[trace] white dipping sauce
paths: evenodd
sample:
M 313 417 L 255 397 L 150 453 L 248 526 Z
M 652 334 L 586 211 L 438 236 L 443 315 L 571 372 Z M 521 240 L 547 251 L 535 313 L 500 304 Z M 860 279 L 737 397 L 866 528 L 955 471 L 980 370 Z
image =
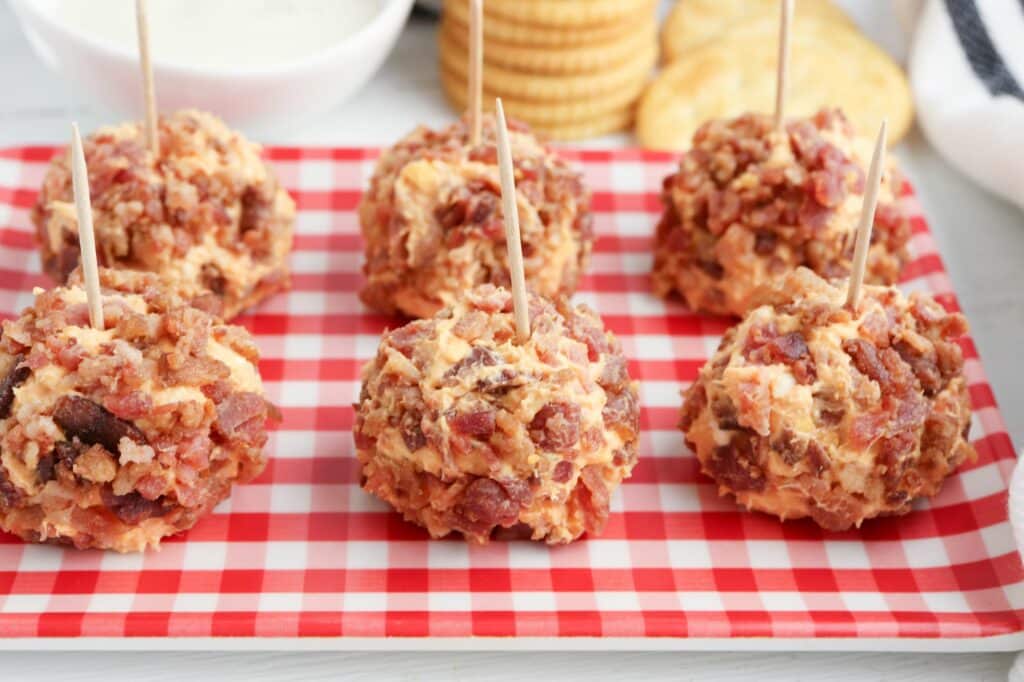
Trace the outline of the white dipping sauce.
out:
M 303 59 L 341 41 L 364 26 L 380 11 L 383 0 L 146 0 L 151 56 L 157 62 L 197 67 L 241 69 L 278 65 Z M 75 31 L 116 47 L 136 52 L 137 44 L 133 0 L 55 0 L 53 17 Z

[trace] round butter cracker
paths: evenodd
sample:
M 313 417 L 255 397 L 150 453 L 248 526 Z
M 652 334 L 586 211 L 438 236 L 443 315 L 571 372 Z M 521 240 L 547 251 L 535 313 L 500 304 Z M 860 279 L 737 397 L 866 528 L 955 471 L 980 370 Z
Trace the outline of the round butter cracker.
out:
M 719 39 L 691 51 L 662 71 L 642 96 L 637 117 L 637 136 L 643 147 L 680 151 L 689 147 L 695 130 L 707 120 L 735 116 L 748 111 L 772 112 L 774 105 L 778 23 L 772 19 L 746 23 L 722 35 Z M 886 53 L 850 27 L 805 17 L 793 23 L 787 111 L 791 117 L 809 116 L 822 107 L 840 107 L 861 135 L 874 136 L 883 117 L 888 117 L 890 144 L 894 144 L 907 133 L 913 119 L 913 104 L 905 74 Z
M 555 2 L 548 0 L 485 0 L 485 13 L 489 16 L 501 17 L 512 22 L 537 26 L 569 28 L 587 27 L 625 21 L 642 11 L 651 4 L 646 0 L 559 0 Z
M 545 75 L 565 75 L 610 70 L 628 61 L 638 53 L 657 42 L 657 30 L 653 19 L 639 24 L 629 32 L 598 44 L 555 47 L 535 47 L 504 43 L 494 40 L 485 40 L 484 59 L 486 63 L 514 70 Z M 462 52 L 467 50 L 468 36 L 466 27 L 446 17 L 441 24 L 439 41 L 452 43 Z
M 658 0 L 646 0 L 646 5 L 633 15 L 618 21 L 588 26 L 564 27 L 553 27 L 525 24 L 496 15 L 486 14 L 483 29 L 485 46 L 493 40 L 503 44 L 540 48 L 602 45 L 620 39 L 625 35 L 636 31 L 654 16 Z M 457 23 L 468 33 L 469 17 L 468 0 L 446 0 L 443 7 L 444 18 Z M 485 12 L 489 6 L 485 2 Z
M 744 22 L 768 19 L 778 22 L 780 7 L 779 0 L 677 0 L 663 25 L 661 39 L 664 62 L 669 63 L 680 57 L 687 51 L 711 41 L 727 31 Z M 799 0 L 794 7 L 794 18 L 810 17 L 854 26 L 849 17 L 830 0 Z
M 589 124 L 599 120 L 610 121 L 632 121 L 636 101 L 643 88 L 642 82 L 634 86 L 597 98 L 580 98 L 558 102 L 541 102 L 521 99 L 485 88 L 483 102 L 485 110 L 492 110 L 495 97 L 502 97 L 504 108 L 513 116 L 529 123 L 533 126 L 549 129 L 567 129 L 580 124 L 588 124 L 586 127 L 602 127 Z M 442 68 L 441 73 L 442 85 L 449 101 L 457 111 L 463 111 L 468 105 L 465 77 Z
M 657 45 L 653 43 L 638 50 L 624 62 L 603 72 L 564 75 L 539 75 L 518 71 L 487 63 L 483 66 L 483 82 L 485 90 L 523 100 L 564 102 L 568 100 L 606 95 L 625 88 L 642 86 L 646 81 L 657 59 Z M 440 60 L 443 69 L 463 79 L 467 76 L 467 53 L 465 49 L 449 41 L 439 41 Z

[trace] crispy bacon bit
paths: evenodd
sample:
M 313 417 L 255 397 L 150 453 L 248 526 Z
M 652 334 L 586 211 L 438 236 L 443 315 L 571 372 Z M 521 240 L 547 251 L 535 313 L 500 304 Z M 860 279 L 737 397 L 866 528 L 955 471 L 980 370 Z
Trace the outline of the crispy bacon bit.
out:
M 536 445 L 543 450 L 560 452 L 571 448 L 579 441 L 581 412 L 579 405 L 570 403 L 556 402 L 546 404 L 535 415 L 531 422 L 529 429 L 531 438 Z
M 422 429 L 422 416 L 416 411 L 409 411 L 402 415 L 401 422 L 401 431 L 404 443 L 410 452 L 414 452 L 426 446 L 427 440 Z
M 55 477 L 58 466 L 63 465 L 68 472 L 73 471 L 74 464 L 77 458 L 90 447 L 77 440 L 75 441 L 57 441 L 50 453 L 40 458 L 37 467 L 37 475 L 40 481 L 44 483 L 50 481 Z
M 933 396 L 941 389 L 943 382 L 943 378 L 935 360 L 934 347 L 930 349 L 931 353 L 923 353 L 904 341 L 898 341 L 892 346 L 900 356 L 910 367 L 927 395 Z
M 572 463 L 566 460 L 562 460 L 555 465 L 552 474 L 552 480 L 557 483 L 565 483 L 569 481 L 572 476 L 574 468 Z
M 101 493 L 104 503 L 122 523 L 129 525 L 136 525 L 145 520 L 150 518 L 163 516 L 166 511 L 163 504 L 160 500 L 148 500 L 137 492 L 132 492 L 125 495 L 116 495 L 107 487 L 103 487 Z
M 680 419 L 679 428 L 684 432 L 689 431 L 694 422 L 707 405 L 707 395 L 706 390 L 703 384 L 699 382 L 695 382 L 685 394 L 684 402 Z
M 488 319 L 485 313 L 478 311 L 472 311 L 459 318 L 453 327 L 452 332 L 455 335 L 467 341 L 473 341 L 483 336 L 487 329 Z
M 448 419 L 453 430 L 466 436 L 485 440 L 490 438 L 495 430 L 495 414 L 493 410 L 480 410 L 456 414 Z
M 32 371 L 28 365 L 24 364 L 24 357 L 20 355 L 14 358 L 14 362 L 10 370 L 7 374 L 0 382 L 0 419 L 4 419 L 9 416 L 14 399 L 14 390 L 28 379 Z
M 60 398 L 53 413 L 53 419 L 69 439 L 75 438 L 88 445 L 98 444 L 111 453 L 117 453 L 119 439 L 126 438 L 141 443 L 146 443 L 145 437 L 136 426 L 117 417 L 109 411 L 92 401 L 80 396 L 71 395 Z
M 456 363 L 444 374 L 447 378 L 456 377 L 462 374 L 465 370 L 477 367 L 483 366 L 487 367 L 501 364 L 505 361 L 497 352 L 481 346 L 474 346 L 468 354 Z
M 606 428 L 614 428 L 618 426 L 623 426 L 635 432 L 639 430 L 639 408 L 636 397 L 632 391 L 628 388 L 616 393 L 610 394 L 602 411 L 602 417 Z
M 606 334 L 602 328 L 585 316 L 573 311 L 566 315 L 568 336 L 573 339 L 585 344 L 588 351 L 588 357 L 591 362 L 596 362 L 602 354 L 606 354 L 611 351 Z
M 584 513 L 584 525 L 588 533 L 597 534 L 603 530 L 608 518 L 610 499 L 610 492 L 603 476 L 601 468 L 597 465 L 587 465 L 580 473 L 580 484 L 576 489 L 580 505 Z
M 386 333 L 386 341 L 393 347 L 405 356 L 411 358 L 416 347 L 421 340 L 429 336 L 433 330 L 433 322 L 428 320 L 417 320 Z
M 758 232 L 755 238 L 755 245 L 754 249 L 756 253 L 763 255 L 767 255 L 774 252 L 778 243 L 778 236 L 771 232 Z
M 764 474 L 754 459 L 753 449 L 750 436 L 745 431 L 734 434 L 729 445 L 718 447 L 707 463 L 711 473 L 718 482 L 729 487 L 732 491 L 754 491 L 759 492 L 765 489 L 765 479 Z
M 628 365 L 625 357 L 618 355 L 609 356 L 598 379 L 598 383 L 607 390 L 619 390 L 629 385 L 630 381 L 628 371 Z
M 14 508 L 19 504 L 22 498 L 22 493 L 10 480 L 4 468 L 0 465 L 0 510 Z
M 152 398 L 148 394 L 141 391 L 133 391 L 123 395 L 109 395 L 104 398 L 104 407 L 120 419 L 129 420 L 140 418 L 150 412 L 153 406 Z
M 261 394 L 249 392 L 239 392 L 231 395 L 217 406 L 217 419 L 213 425 L 213 429 L 223 437 L 253 443 L 265 440 L 264 424 L 267 414 L 267 403 Z
M 494 480 L 487 478 L 476 478 L 466 489 L 459 504 L 454 509 L 457 524 L 472 532 L 480 534 L 487 533 L 496 525 L 509 526 L 518 520 L 519 506 L 510 496 L 505 488 Z

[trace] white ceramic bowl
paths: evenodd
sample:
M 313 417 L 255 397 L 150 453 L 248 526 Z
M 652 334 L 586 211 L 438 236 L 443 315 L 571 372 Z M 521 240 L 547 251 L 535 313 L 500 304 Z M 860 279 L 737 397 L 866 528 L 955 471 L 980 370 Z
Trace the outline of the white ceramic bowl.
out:
M 276 127 L 299 118 L 326 112 L 362 87 L 375 73 L 392 48 L 411 10 L 413 0 L 380 0 L 380 10 L 369 23 L 336 44 L 303 59 L 276 66 L 242 70 L 203 68 L 153 61 L 159 110 L 168 111 L 191 107 L 211 111 L 225 119 L 230 125 L 247 129 Z M 86 34 L 70 30 L 53 16 L 59 4 L 54 0 L 9 0 L 33 49 L 52 70 L 73 81 L 76 90 L 88 96 L 98 107 L 124 118 L 141 118 L 141 85 L 136 51 L 101 42 Z

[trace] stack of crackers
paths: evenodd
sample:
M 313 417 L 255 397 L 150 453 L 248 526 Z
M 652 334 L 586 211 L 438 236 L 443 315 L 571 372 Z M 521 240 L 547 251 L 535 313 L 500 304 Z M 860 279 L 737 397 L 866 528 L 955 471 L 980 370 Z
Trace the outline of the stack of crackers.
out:
M 696 128 L 709 119 L 736 116 L 747 111 L 772 112 L 774 107 L 780 0 L 679 0 L 673 7 L 662 29 L 663 69 L 644 94 L 637 113 L 637 137 L 644 147 L 679 151 L 688 147 Z M 849 18 L 828 0 L 798 0 L 795 4 L 787 96 L 787 116 L 805 117 L 824 107 L 840 107 L 862 135 L 877 130 L 883 117 L 888 118 L 890 144 L 904 136 L 913 121 L 913 105 L 906 76 L 887 54 L 860 33 Z
M 656 15 L 657 0 L 561 0 L 552 3 L 539 0 L 486 0 L 484 7 L 483 36 L 484 41 L 483 102 L 491 108 L 495 97 L 502 97 L 505 112 L 530 124 L 534 129 L 556 139 L 572 140 L 628 129 L 634 121 L 636 104 L 646 85 L 658 54 Z M 445 0 L 439 41 L 442 84 L 449 99 L 460 112 L 467 106 L 469 0 Z

